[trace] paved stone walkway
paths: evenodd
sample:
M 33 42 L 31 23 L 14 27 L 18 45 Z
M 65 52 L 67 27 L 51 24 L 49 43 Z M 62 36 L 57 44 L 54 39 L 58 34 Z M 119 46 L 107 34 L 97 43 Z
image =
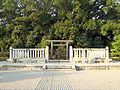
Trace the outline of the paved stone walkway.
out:
M 68 79 L 67 74 L 66 76 L 65 72 L 61 71 L 55 71 L 57 70 L 53 71 L 55 70 L 51 71 L 46 71 L 41 79 L 38 84 L 35 90 L 64 90 L 62 89 L 67 90 L 72 90 L 73 88 L 71 84 Z

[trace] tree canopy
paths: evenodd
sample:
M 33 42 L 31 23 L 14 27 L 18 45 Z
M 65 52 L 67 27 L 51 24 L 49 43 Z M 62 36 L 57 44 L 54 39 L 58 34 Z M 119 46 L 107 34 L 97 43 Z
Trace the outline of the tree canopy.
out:
M 74 40 L 73 45 L 75 47 L 102 47 L 109 46 L 111 49 L 112 55 L 120 55 L 120 37 L 119 39 L 120 33 L 120 4 L 118 0 L 0 0 L 0 50 L 1 52 L 8 51 L 10 46 L 14 47 L 15 48 L 20 48 L 24 47 L 28 48 L 33 47 L 45 47 L 47 44 L 46 40 L 50 39 L 57 40 L 63 40 L 67 39 L 70 40 Z

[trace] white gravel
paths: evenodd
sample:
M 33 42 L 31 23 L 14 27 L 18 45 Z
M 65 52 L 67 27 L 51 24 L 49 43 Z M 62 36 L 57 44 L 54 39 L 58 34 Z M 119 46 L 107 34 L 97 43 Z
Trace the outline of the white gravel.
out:
M 90 70 L 86 71 L 88 70 L 84 71 L 70 72 L 66 72 L 69 78 L 69 79 L 73 86 L 75 90 L 79 89 L 82 90 L 120 90 L 120 70 Z
M 34 90 L 34 89 L 41 78 L 44 72 L 42 71 L 0 71 L 0 90 L 4 89 L 7 90 L 5 89 L 12 90 Z
M 33 70 L 29 71 L 22 70 L 16 71 L 12 70 L 10 71 L 0 71 L 0 90 L 46 90 L 50 89 L 53 90 L 67 90 L 65 89 L 74 90 L 120 90 L 120 70 L 94 70 L 72 71 L 68 71 L 50 70 L 45 70 L 37 71 Z

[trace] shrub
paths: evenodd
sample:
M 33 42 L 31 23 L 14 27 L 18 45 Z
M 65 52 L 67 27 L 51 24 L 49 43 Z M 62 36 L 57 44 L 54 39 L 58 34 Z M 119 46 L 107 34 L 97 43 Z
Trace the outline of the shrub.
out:
M 119 56 L 120 58 L 120 34 L 119 36 L 115 36 L 114 39 L 114 43 L 113 41 L 112 46 L 113 48 L 111 50 L 111 56 Z
M 109 57 L 114 61 L 120 61 L 120 57 Z
M 9 52 L 0 52 L 0 57 L 9 57 Z
M 9 58 L 5 57 L 0 57 L 0 61 L 7 61 L 5 60 Z
M 66 59 L 66 51 L 65 47 L 58 47 L 56 50 L 55 55 L 56 59 L 57 59 L 61 60 L 59 59 L 63 60 Z

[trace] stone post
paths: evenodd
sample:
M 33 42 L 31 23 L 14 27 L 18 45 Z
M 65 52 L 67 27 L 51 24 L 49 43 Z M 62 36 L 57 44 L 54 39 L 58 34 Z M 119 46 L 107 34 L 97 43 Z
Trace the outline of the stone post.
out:
M 28 49 L 27 55 L 29 56 L 26 58 L 30 58 L 29 55 L 30 50 Z
M 68 42 L 66 42 L 66 60 L 68 60 Z
M 53 42 L 51 42 L 51 60 L 53 60 Z
M 46 62 L 49 62 L 49 48 L 50 47 L 46 46 L 45 54 L 45 58 Z
M 85 54 L 84 51 L 86 51 L 82 49 L 82 62 L 83 64 L 85 60 L 84 56 Z
M 13 57 L 12 47 L 10 47 L 10 59 L 14 58 Z
M 109 59 L 109 48 L 110 47 L 106 46 L 106 59 Z
M 70 46 L 69 50 L 70 48 L 69 52 L 70 54 L 69 53 L 69 58 L 70 62 L 72 62 L 73 54 L 72 46 Z

